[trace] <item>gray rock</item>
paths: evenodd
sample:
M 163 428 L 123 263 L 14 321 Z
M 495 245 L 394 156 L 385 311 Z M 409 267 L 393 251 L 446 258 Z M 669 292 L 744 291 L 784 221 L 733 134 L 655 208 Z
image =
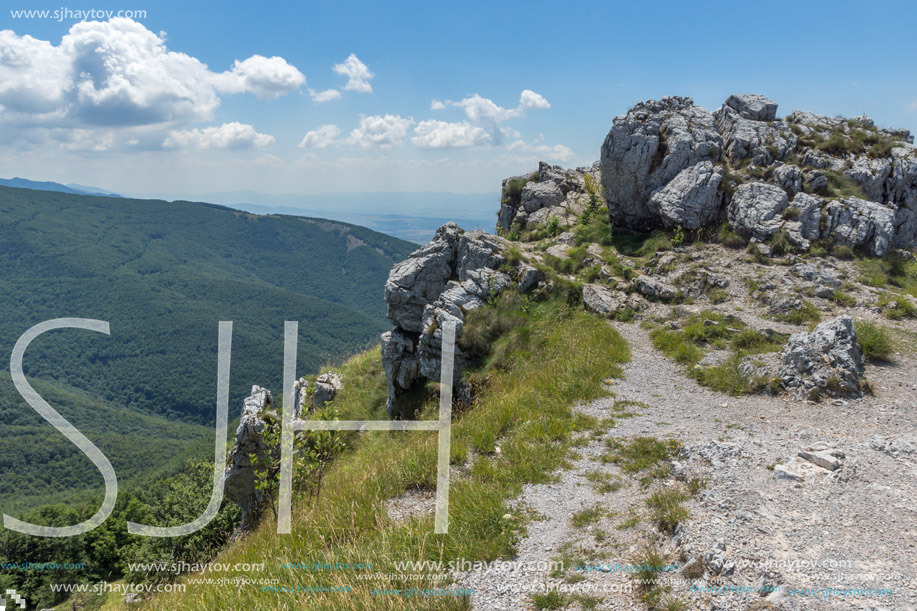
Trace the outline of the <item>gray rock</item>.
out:
M 813 451 L 802 450 L 798 452 L 798 456 L 825 469 L 832 471 L 838 469 L 841 465 L 841 460 L 843 453 L 838 456 L 836 451 L 825 450 Z
M 790 273 L 802 279 L 809 281 L 816 285 L 828 287 L 830 289 L 834 289 L 841 286 L 841 281 L 833 275 L 811 263 L 797 263 L 790 267 Z
M 418 332 L 422 331 L 422 319 L 424 307 L 436 299 L 443 290 L 455 271 L 455 262 L 461 229 L 453 223 L 448 223 L 437 230 L 434 237 L 428 244 L 414 252 L 404 261 L 395 265 L 391 271 L 384 287 L 384 298 L 388 307 L 387 317 L 399 327 L 409 331 Z
M 795 165 L 784 165 L 774 170 L 774 180 L 776 184 L 785 190 L 791 197 L 802 191 L 803 174 L 800 168 Z
M 864 360 L 858 343 L 854 324 L 850 316 L 842 316 L 819 324 L 812 332 L 793 334 L 780 353 L 781 365 L 778 373 L 784 387 L 797 398 L 816 398 L 822 394 L 833 396 L 858 396 L 862 394 L 861 383 L 864 379 Z
M 545 252 L 549 255 L 561 259 L 567 258 L 567 255 L 571 248 L 568 244 L 555 244 L 547 248 Z
M 722 195 L 719 188 L 724 176 L 723 167 L 715 166 L 709 161 L 704 161 L 679 172 L 669 183 L 652 194 L 648 203 L 648 209 L 658 216 L 664 226 L 671 227 L 681 226 L 687 229 L 697 229 L 714 221 L 720 214 Z
M 623 293 L 616 293 L 604 286 L 597 284 L 585 284 L 582 290 L 582 297 L 584 306 L 591 311 L 601 315 L 610 316 L 614 315 L 624 304 L 626 297 Z
M 652 194 L 666 185 L 683 170 L 705 161 L 715 163 L 721 159 L 723 142 L 710 112 L 694 104 L 690 98 L 678 97 L 666 97 L 658 101 L 653 100 L 638 104 L 624 115 L 616 117 L 601 149 L 601 174 L 605 197 L 611 218 L 616 225 L 642 229 L 659 224 L 659 220 L 647 205 Z
M 308 395 L 308 381 L 303 376 L 294 382 L 293 389 L 293 419 L 301 419 L 303 414 L 311 411 L 313 404 Z
M 725 105 L 738 112 L 743 118 L 758 121 L 771 121 L 775 120 L 778 104 L 759 94 L 739 94 L 737 95 L 732 95 L 726 100 Z
M 774 479 L 797 481 L 803 481 L 803 475 L 788 465 L 778 464 L 773 468 Z
M 387 382 L 388 390 L 386 407 L 390 419 L 399 415 L 395 413 L 396 400 L 399 394 L 410 389 L 421 377 L 421 365 L 418 342 L 418 334 L 413 334 L 400 329 L 396 329 L 381 335 L 381 359 Z
M 826 176 L 822 172 L 813 170 L 806 174 L 805 183 L 810 191 L 820 192 L 828 186 L 828 181 Z
M 670 301 L 676 298 L 678 294 L 677 289 L 663 280 L 653 276 L 641 275 L 634 278 L 631 284 L 632 288 L 649 299 L 657 301 Z
M 817 169 L 826 169 L 829 165 L 828 160 L 823 156 L 816 153 L 810 149 L 806 149 L 803 155 L 801 163 L 802 167 L 811 167 Z
M 783 189 L 766 183 L 754 182 L 740 185 L 733 196 L 727 210 L 729 223 L 736 230 L 746 235 L 759 239 L 764 239 L 775 233 L 783 226 L 784 220 L 782 215 L 788 204 L 787 194 Z
M 736 162 L 750 158 L 755 166 L 767 167 L 777 160 L 783 160 L 795 152 L 797 145 L 796 137 L 785 123 L 770 123 L 746 118 L 730 107 L 725 105 L 715 112 L 716 122 L 723 135 L 725 155 L 731 160 Z
M 553 182 L 545 182 L 533 183 L 529 182 L 522 190 L 521 199 L 521 205 L 522 209 L 529 213 L 545 208 L 559 206 L 564 199 L 564 195 L 559 186 Z
M 862 248 L 871 254 L 877 256 L 884 256 L 890 247 L 893 239 L 895 210 L 877 203 L 855 198 L 849 198 L 843 200 L 830 202 L 826 207 L 827 220 L 823 235 L 835 242 L 855 248 Z
M 272 404 L 271 391 L 254 385 L 249 396 L 244 400 L 240 421 L 235 434 L 234 444 L 229 454 L 228 463 L 223 475 L 224 493 L 225 497 L 237 503 L 242 510 L 242 528 L 247 530 L 253 527 L 263 498 L 262 494 L 256 487 L 256 473 L 264 471 L 266 460 L 271 454 L 271 450 L 264 440 L 264 431 L 272 425 L 272 420 L 275 415 L 266 411 Z M 257 457 L 257 465 L 252 462 L 252 456 Z
M 316 387 L 313 396 L 313 403 L 316 409 L 322 408 L 328 402 L 333 400 L 337 393 L 342 387 L 340 375 L 334 372 L 328 372 L 319 375 L 316 381 Z
M 793 199 L 784 216 L 788 219 L 784 225 L 791 243 L 798 248 L 806 250 L 810 247 L 811 243 L 819 238 L 821 218 L 821 199 L 804 193 L 798 193 Z
M 543 279 L 543 273 L 538 269 L 522 263 L 520 266 L 517 278 L 518 286 L 518 290 L 521 292 L 528 292 L 535 288 Z

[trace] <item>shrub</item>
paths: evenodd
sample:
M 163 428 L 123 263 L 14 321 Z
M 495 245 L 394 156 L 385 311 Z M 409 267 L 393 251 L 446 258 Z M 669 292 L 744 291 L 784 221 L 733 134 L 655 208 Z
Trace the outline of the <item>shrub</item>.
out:
M 859 344 L 865 358 L 871 362 L 884 361 L 888 360 L 893 351 L 894 343 L 889 331 L 884 327 L 872 322 L 866 321 L 862 321 L 855 324 Z

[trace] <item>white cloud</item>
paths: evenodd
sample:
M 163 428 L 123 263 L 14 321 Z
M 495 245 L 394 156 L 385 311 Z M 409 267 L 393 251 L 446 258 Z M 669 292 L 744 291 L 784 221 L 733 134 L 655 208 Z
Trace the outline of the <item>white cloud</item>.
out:
M 548 160 L 564 162 L 571 160 L 575 157 L 575 153 L 568 147 L 562 144 L 552 145 L 548 145 L 540 144 L 541 136 L 534 143 L 527 143 L 521 140 L 517 140 L 507 146 L 507 150 L 514 151 L 518 151 L 535 154 L 543 160 Z
M 116 149 L 132 141 L 140 149 L 159 148 L 164 139 L 177 134 L 171 142 L 178 142 L 191 124 L 212 120 L 222 94 L 250 92 L 260 99 L 274 98 L 296 90 L 305 83 L 305 76 L 282 58 L 256 55 L 234 63 L 230 70 L 217 74 L 193 56 L 167 49 L 164 33 L 157 34 L 131 19 L 115 18 L 108 21 L 85 21 L 74 24 L 57 45 L 7 30 L 0 31 L 0 128 L 4 128 L 8 140 L 35 144 L 59 142 L 70 150 Z M 191 140 L 218 144 L 223 136 L 234 146 L 247 141 L 254 146 L 262 146 L 270 136 L 223 127 L 192 131 Z M 88 130 L 97 140 L 97 145 L 80 144 L 93 138 L 78 130 Z M 69 136 L 60 131 L 73 131 Z
M 325 148 L 333 144 L 340 135 L 341 131 L 336 125 L 330 124 L 322 126 L 316 130 L 308 131 L 298 146 L 306 148 Z
M 550 103 L 541 95 L 531 90 L 525 90 L 520 94 L 519 106 L 520 108 L 529 109 L 546 109 L 551 107 Z
M 340 98 L 342 94 L 337 89 L 329 89 L 319 92 L 313 89 L 309 89 L 309 94 L 313 101 L 317 103 L 321 103 Z
M 355 54 L 351 53 L 347 59 L 342 63 L 334 65 L 333 69 L 337 74 L 348 77 L 348 81 L 344 88 L 346 90 L 364 93 L 372 93 L 372 87 L 368 81 L 372 79 L 374 75 L 363 62 L 359 60 Z
M 411 141 L 418 147 L 431 149 L 481 146 L 493 143 L 493 138 L 487 131 L 466 121 L 454 123 L 432 120 L 427 120 L 419 123 L 414 130 L 415 136 Z
M 549 102 L 542 96 L 530 90 L 524 90 L 520 96 L 518 106 L 514 108 L 504 108 L 489 99 L 476 94 L 457 102 L 444 102 L 433 100 L 431 110 L 444 110 L 447 104 L 463 109 L 468 120 L 460 122 L 422 121 L 415 128 L 414 144 L 422 148 L 447 148 L 500 145 L 508 138 L 519 138 L 519 132 L 504 125 L 507 121 L 524 115 L 526 110 L 550 108 Z
M 911 104 L 909 108 L 911 109 L 909 110 L 917 110 L 917 99 L 915 99 Z
M 366 116 L 362 117 L 358 127 L 351 131 L 347 142 L 363 148 L 377 147 L 386 149 L 402 143 L 406 138 L 410 126 L 414 124 L 413 118 L 405 118 L 397 115 L 385 114 L 387 115 Z
M 179 130 L 170 131 L 168 135 L 161 145 L 165 148 L 224 149 L 231 149 L 235 150 L 257 148 L 263 147 L 274 142 L 274 137 L 266 134 L 259 133 L 250 125 L 233 122 L 224 124 L 218 127 L 208 127 L 203 129 Z
M 305 76 L 297 69 L 282 58 L 276 56 L 269 58 L 259 55 L 255 55 L 241 62 L 236 60 L 232 69 L 214 77 L 215 84 L 219 90 L 234 93 L 250 92 L 255 94 L 258 99 L 272 99 L 297 90 L 306 82 Z

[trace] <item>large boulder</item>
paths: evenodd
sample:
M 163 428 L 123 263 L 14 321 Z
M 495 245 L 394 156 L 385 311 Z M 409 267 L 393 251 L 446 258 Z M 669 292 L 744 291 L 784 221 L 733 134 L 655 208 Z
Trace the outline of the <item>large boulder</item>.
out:
M 455 272 L 455 262 L 461 230 L 455 223 L 447 223 L 438 229 L 430 242 L 410 255 L 408 259 L 397 264 L 392 268 L 384 288 L 384 298 L 388 308 L 387 314 L 389 319 L 399 327 L 408 331 L 421 332 L 424 307 L 437 298 Z
M 224 496 L 238 504 L 242 510 L 242 529 L 250 529 L 255 522 L 263 497 L 262 492 L 256 488 L 257 474 L 264 471 L 267 460 L 276 449 L 272 450 L 264 440 L 264 434 L 268 428 L 274 425 L 277 419 L 276 414 L 268 409 L 272 404 L 271 392 L 258 386 L 253 386 L 249 397 L 244 400 L 240 421 L 235 434 L 234 444 L 229 454 L 228 463 L 223 475 Z M 256 457 L 257 464 L 252 462 L 252 456 Z
M 521 206 L 524 211 L 530 214 L 544 208 L 559 206 L 564 199 L 564 195 L 559 186 L 553 182 L 538 182 L 536 183 L 529 183 L 522 189 L 521 198 Z
M 760 240 L 764 239 L 777 232 L 784 225 L 783 212 L 787 208 L 788 198 L 784 190 L 774 185 L 760 182 L 753 182 L 740 185 L 734 194 L 727 211 L 729 223 L 735 230 Z
M 876 256 L 884 256 L 893 242 L 895 210 L 877 203 L 853 197 L 828 203 L 825 209 L 827 217 L 822 237 L 827 237 L 833 242 L 856 248 L 861 248 Z
M 680 172 L 667 184 L 652 194 L 647 207 L 658 216 L 664 226 L 671 227 L 681 226 L 686 229 L 695 230 L 712 222 L 719 216 L 722 200 L 722 194 L 719 188 L 724 176 L 723 168 L 715 165 L 709 161 L 703 161 Z
M 721 159 L 723 143 L 712 114 L 707 110 L 694 104 L 692 98 L 678 97 L 666 97 L 638 104 L 624 115 L 616 117 L 601 149 L 600 168 L 606 203 L 612 220 L 615 224 L 637 229 L 646 229 L 660 224 L 659 218 L 648 205 L 651 195 L 664 187 L 682 171 L 705 161 L 716 163 Z
M 806 250 L 810 247 L 811 243 L 819 238 L 821 218 L 821 199 L 804 193 L 797 193 L 788 207 L 784 215 L 787 219 L 784 225 L 790 241 L 795 247 Z
M 778 374 L 783 386 L 797 398 L 817 398 L 823 394 L 831 396 L 861 396 L 865 368 L 863 356 L 858 343 L 856 330 L 852 319 L 847 315 L 818 324 L 812 332 L 793 334 L 780 353 L 781 364 Z
M 730 96 L 725 103 L 726 106 L 736 111 L 742 118 L 757 121 L 771 121 L 775 120 L 778 104 L 759 94 L 735 94 Z

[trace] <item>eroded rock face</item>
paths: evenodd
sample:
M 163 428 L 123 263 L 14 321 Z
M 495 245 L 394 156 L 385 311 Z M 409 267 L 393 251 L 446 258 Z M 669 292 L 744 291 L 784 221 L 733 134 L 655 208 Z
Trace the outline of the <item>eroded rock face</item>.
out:
M 778 105 L 764 96 L 759 94 L 739 94 L 732 95 L 726 100 L 725 105 L 736 111 L 743 118 L 758 121 L 774 121 Z
M 508 178 L 503 181 L 503 195 L 497 223 L 498 231 L 508 231 L 515 225 L 524 228 L 547 224 L 555 217 L 561 226 L 572 225 L 584 211 L 590 198 L 586 188 L 586 173 L 590 174 L 598 186 L 600 177 L 597 164 L 590 168 L 567 169 L 541 162 L 537 171 L 532 174 Z
M 765 183 L 756 182 L 742 184 L 736 191 L 728 208 L 728 219 L 733 228 L 745 234 L 759 239 L 763 239 L 775 233 L 783 226 L 784 220 L 782 215 L 788 204 L 787 194 L 784 190 L 776 186 Z
M 251 527 L 257 515 L 262 500 L 262 493 L 255 488 L 256 472 L 264 468 L 265 461 L 271 451 L 264 439 L 264 431 L 277 420 L 276 413 L 270 411 L 272 400 L 270 391 L 258 386 L 253 386 L 249 397 L 244 400 L 241 418 L 223 477 L 225 497 L 237 503 L 242 508 L 242 526 L 245 530 Z M 253 464 L 251 458 L 254 454 L 257 458 L 257 465 Z
M 606 203 L 612 220 L 617 225 L 638 229 L 646 229 L 660 224 L 659 218 L 648 206 L 651 195 L 664 187 L 684 170 L 704 162 L 717 163 L 722 157 L 723 140 L 717 129 L 713 116 L 709 111 L 694 104 L 692 98 L 678 97 L 666 97 L 658 101 L 652 100 L 638 104 L 624 115 L 616 117 L 602 146 L 600 165 Z
M 537 285 L 542 273 L 531 267 L 520 268 L 515 279 L 501 269 L 506 261 L 503 251 L 508 247 L 505 239 L 480 231 L 465 232 L 455 224 L 450 223 L 440 228 L 431 242 L 394 267 L 386 284 L 385 298 L 389 306 L 389 318 L 397 325 L 394 330 L 382 335 L 382 361 L 388 384 L 387 409 L 391 418 L 403 418 L 397 404 L 399 396 L 424 379 L 439 381 L 441 364 L 442 330 L 446 324 L 455 324 L 457 337 L 461 332 L 466 314 L 513 285 L 516 281 L 527 290 Z M 466 359 L 457 345 L 454 371 L 460 371 Z M 546 180 L 553 181 L 552 174 L 547 172 Z
M 333 400 L 337 393 L 342 387 L 342 383 L 340 375 L 334 372 L 327 372 L 318 376 L 316 383 L 316 387 L 313 396 L 313 404 L 316 409 L 320 409 L 328 402 Z
M 589 310 L 601 315 L 608 316 L 612 316 L 620 309 L 626 306 L 626 302 L 627 296 L 621 292 L 616 292 L 602 285 L 596 284 L 587 284 L 583 286 L 582 293 L 583 305 Z
M 895 211 L 887 206 L 857 198 L 849 198 L 830 202 L 826 207 L 827 220 L 822 235 L 829 238 L 834 242 L 856 248 L 862 248 L 871 254 L 884 257 L 893 241 Z
M 703 161 L 680 172 L 667 184 L 652 195 L 648 203 L 648 208 L 658 216 L 664 226 L 697 229 L 713 222 L 720 213 L 722 198 L 720 186 L 724 176 L 723 167 L 715 166 L 709 161 Z
M 821 395 L 838 396 L 858 396 L 862 394 L 861 383 L 864 379 L 864 360 L 857 339 L 856 329 L 850 316 L 842 316 L 817 325 L 811 333 L 794 333 L 780 353 L 781 364 L 778 374 L 784 387 L 797 398 L 816 398 Z

